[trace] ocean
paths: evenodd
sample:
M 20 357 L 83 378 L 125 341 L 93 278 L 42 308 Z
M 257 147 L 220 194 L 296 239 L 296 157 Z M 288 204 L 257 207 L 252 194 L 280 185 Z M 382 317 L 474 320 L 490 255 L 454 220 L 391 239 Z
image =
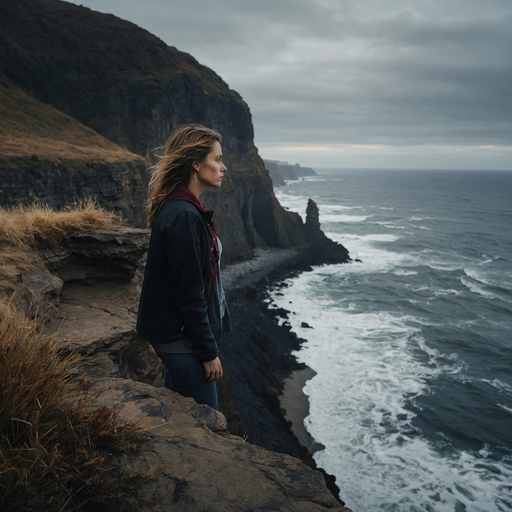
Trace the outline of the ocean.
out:
M 512 172 L 324 169 L 318 175 L 274 189 L 281 205 L 304 216 L 309 197 L 319 206 L 321 227 L 328 237 L 345 245 L 354 261 L 349 264 L 319 266 L 285 282 L 286 286 L 270 290 L 270 306 L 290 311 L 288 322 L 294 332 L 305 341 L 295 357 L 318 373 L 303 388 L 310 401 L 310 413 L 304 423 L 311 436 L 325 447 L 313 455 L 318 465 L 336 477 L 342 499 L 356 512 L 390 511 L 485 512 L 512 510 Z M 304 321 L 313 328 L 300 327 Z

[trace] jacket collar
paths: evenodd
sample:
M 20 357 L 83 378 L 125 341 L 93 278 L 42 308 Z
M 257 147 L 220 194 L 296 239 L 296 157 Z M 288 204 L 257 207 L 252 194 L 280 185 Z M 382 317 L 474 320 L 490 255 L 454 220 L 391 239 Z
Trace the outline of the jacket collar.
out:
M 211 223 L 213 216 L 213 210 L 207 209 L 191 191 L 186 187 L 182 185 L 178 185 L 174 190 L 168 197 L 168 199 L 175 200 L 184 200 L 194 205 L 201 214 L 207 223 Z

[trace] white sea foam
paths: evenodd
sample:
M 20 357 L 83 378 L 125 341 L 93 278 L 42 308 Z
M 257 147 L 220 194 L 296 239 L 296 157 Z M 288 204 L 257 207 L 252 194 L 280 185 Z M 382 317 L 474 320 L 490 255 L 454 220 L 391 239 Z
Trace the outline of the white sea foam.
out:
M 441 289 L 437 288 L 433 290 L 435 296 L 439 296 L 452 295 L 459 296 L 463 294 L 460 290 L 450 289 Z
M 407 406 L 407 402 L 428 391 L 427 382 L 444 372 L 459 373 L 462 366 L 455 356 L 451 361 L 444 356 L 442 365 L 437 350 L 427 347 L 419 329 L 411 326 L 415 318 L 399 317 L 384 311 L 358 313 L 353 301 L 334 301 L 320 292 L 323 283 L 341 271 L 353 271 L 359 266 L 353 265 L 319 267 L 290 281 L 291 286 L 279 290 L 282 295 L 272 294 L 275 306 L 293 310 L 298 315 L 290 315 L 290 324 L 293 330 L 307 337 L 307 343 L 296 356 L 318 373 L 306 384 L 305 393 L 310 397 L 310 414 L 304 423 L 315 439 L 327 448 L 315 454 L 315 459 L 320 466 L 337 477 L 343 498 L 353 510 L 440 511 L 469 510 L 479 512 L 492 512 L 506 509 L 500 503 L 512 478 L 511 467 L 486 457 L 485 451 L 474 453 L 455 451 L 450 455 L 431 443 L 412 427 L 413 413 Z M 314 328 L 305 333 L 299 326 L 303 320 Z M 422 363 L 414 354 L 419 351 L 423 352 Z
M 381 247 L 397 241 L 400 237 L 396 235 L 386 234 L 355 235 L 351 234 L 343 234 L 332 232 L 326 232 L 326 235 L 333 240 L 342 244 L 348 249 L 350 256 L 353 260 L 360 259 L 362 263 L 357 262 L 353 264 L 348 269 L 346 265 L 336 266 L 335 272 L 342 274 L 349 272 L 365 273 L 380 272 L 388 272 L 404 266 L 414 266 L 418 264 L 418 260 L 414 255 L 395 252 Z
M 399 224 L 388 221 L 372 221 L 372 223 L 383 226 L 389 229 L 395 229 L 404 230 L 406 229 L 405 226 L 399 225 Z
M 482 382 L 489 384 L 501 392 L 512 393 L 512 386 L 509 385 L 497 379 L 492 380 L 482 379 Z
M 410 220 L 408 221 L 415 222 L 429 220 L 437 220 L 431 217 L 423 217 L 413 216 L 407 220 Z
M 461 276 L 460 280 L 462 284 L 468 288 L 472 292 L 486 298 L 491 299 L 495 299 L 499 297 L 487 290 L 480 284 L 476 282 L 472 279 L 464 276 Z
M 492 283 L 487 280 L 485 275 L 484 272 L 478 270 L 474 268 L 464 268 L 463 270 L 466 275 L 475 281 L 476 281 L 482 284 L 492 286 Z
M 320 204 L 322 205 L 318 205 L 320 212 L 325 211 L 326 213 L 330 213 L 342 210 L 348 210 L 359 209 L 361 208 L 350 206 L 338 205 L 334 205 Z
M 288 193 L 284 190 L 279 189 L 274 191 L 276 197 L 281 205 L 286 209 L 298 213 L 302 218 L 304 222 L 306 218 L 306 211 L 308 200 L 306 196 L 295 195 Z
M 363 222 L 368 219 L 371 215 L 367 216 L 361 215 L 352 215 L 332 214 L 328 214 L 324 215 L 320 214 L 320 221 L 323 225 L 323 223 L 352 223 Z
M 417 272 L 412 270 L 403 269 L 399 269 L 392 272 L 396 275 L 405 276 L 417 275 Z

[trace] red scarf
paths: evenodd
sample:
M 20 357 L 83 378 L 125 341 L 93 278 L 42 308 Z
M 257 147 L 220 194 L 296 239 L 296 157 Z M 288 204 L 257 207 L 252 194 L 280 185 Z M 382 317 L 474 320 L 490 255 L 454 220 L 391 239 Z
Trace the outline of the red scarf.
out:
M 211 246 L 210 246 L 212 258 L 211 259 L 211 277 L 210 290 L 217 279 L 217 269 L 219 258 L 219 250 L 215 228 L 213 220 L 213 210 L 208 210 L 190 190 L 182 185 L 178 185 L 172 193 L 167 198 L 171 200 L 184 200 L 194 205 L 201 215 L 208 229 L 211 236 Z

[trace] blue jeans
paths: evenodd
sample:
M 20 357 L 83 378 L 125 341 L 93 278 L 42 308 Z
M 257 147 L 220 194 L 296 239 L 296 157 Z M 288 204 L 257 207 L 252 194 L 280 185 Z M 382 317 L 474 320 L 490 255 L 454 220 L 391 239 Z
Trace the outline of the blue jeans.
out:
M 164 384 L 166 388 L 170 389 L 186 397 L 192 397 L 198 404 L 205 404 L 218 411 L 218 406 L 216 385 L 215 381 L 211 382 L 205 381 L 205 371 L 203 363 L 196 358 L 193 354 L 187 353 L 183 354 L 179 353 L 172 354 L 157 352 L 157 354 L 164 363 L 166 368 Z

